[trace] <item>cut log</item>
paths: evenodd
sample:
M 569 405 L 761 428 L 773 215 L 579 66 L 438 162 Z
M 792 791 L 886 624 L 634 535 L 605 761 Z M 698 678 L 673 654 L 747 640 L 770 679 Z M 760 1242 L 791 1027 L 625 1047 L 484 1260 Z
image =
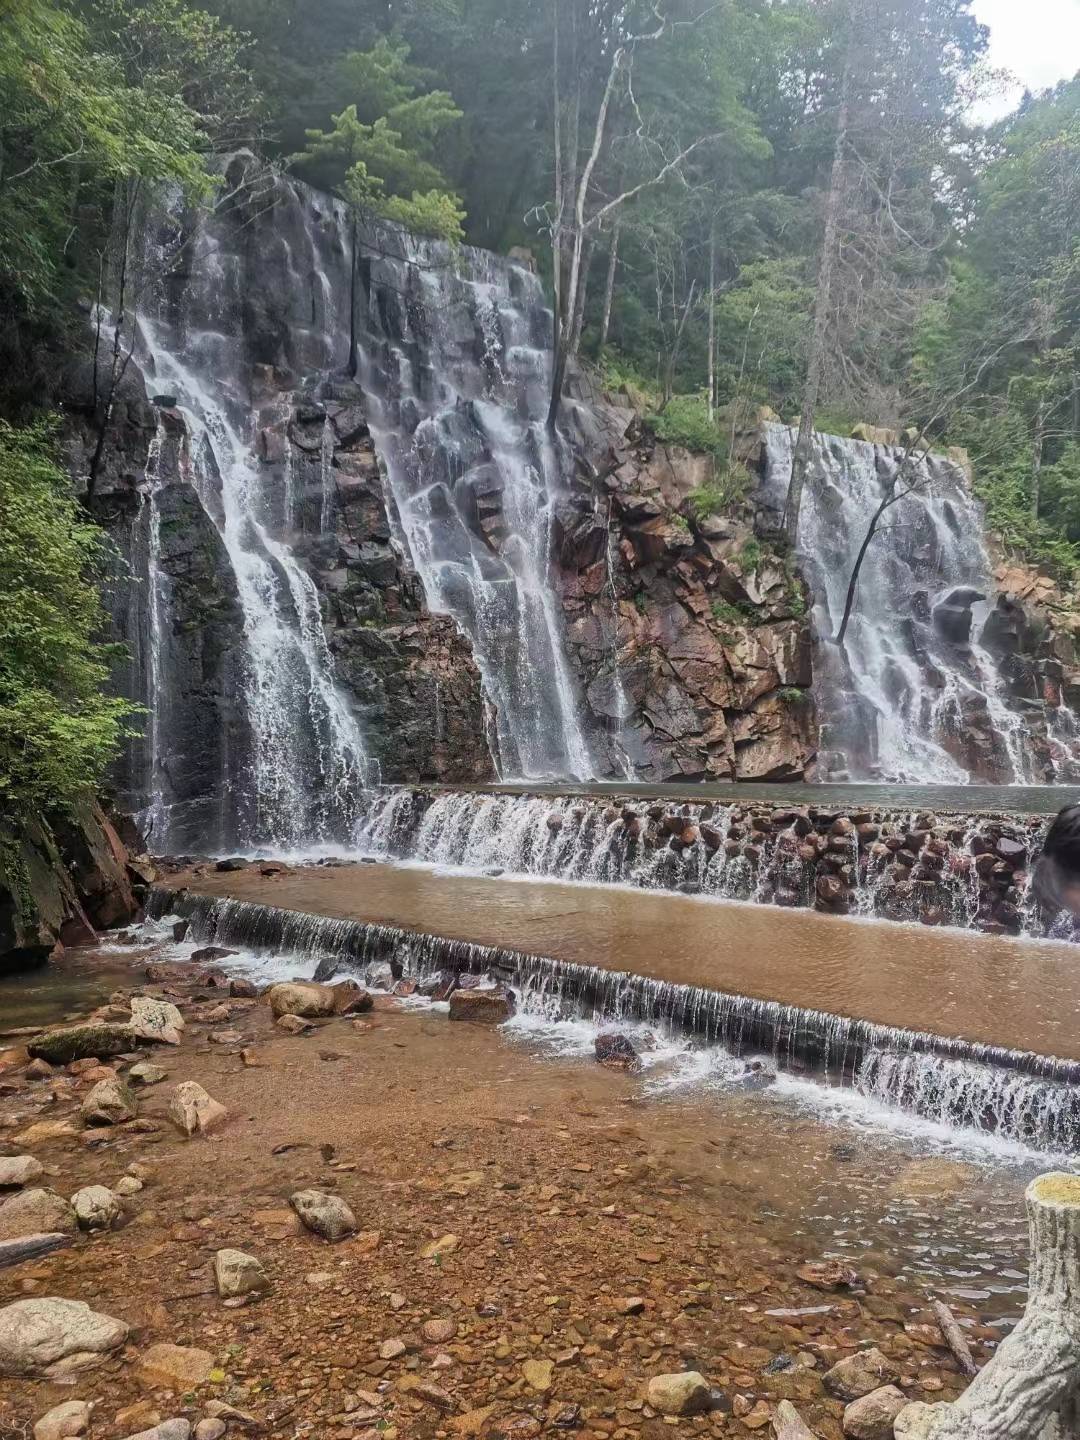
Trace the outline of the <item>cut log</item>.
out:
M 72 1236 L 64 1233 L 54 1232 L 27 1236 L 0 1242 L 0 1269 L 12 1266 L 31 1259 L 35 1259 L 71 1244 Z
M 952 1404 L 910 1404 L 895 1418 L 895 1440 L 1049 1440 L 1080 1440 L 1077 1399 L 1080 1376 L 1080 1176 L 1057 1172 L 1033 1180 L 1026 1193 L 1030 1243 L 1029 1297 L 1023 1318 L 959 1399 Z
M 949 1307 L 943 1301 L 935 1300 L 931 1306 L 945 1340 L 965 1375 L 970 1379 L 978 1375 L 978 1368 L 974 1361 L 969 1345 Z

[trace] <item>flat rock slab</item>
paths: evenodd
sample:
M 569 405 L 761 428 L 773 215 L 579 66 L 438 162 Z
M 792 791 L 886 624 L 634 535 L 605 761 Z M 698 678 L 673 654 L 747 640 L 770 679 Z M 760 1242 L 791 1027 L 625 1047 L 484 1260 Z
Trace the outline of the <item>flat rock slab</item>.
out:
M 48 1188 L 31 1188 L 13 1195 L 0 1206 L 0 1241 L 20 1239 L 30 1236 L 48 1233 L 74 1233 L 77 1227 L 75 1211 L 67 1199 Z
M 74 1400 L 55 1406 L 38 1420 L 34 1428 L 34 1440 L 68 1440 L 85 1435 L 89 1427 L 92 1412 L 90 1405 L 83 1401 Z
M 0 1374 L 18 1377 L 58 1378 L 88 1367 L 124 1343 L 129 1333 L 129 1325 L 113 1317 L 96 1312 L 83 1302 L 58 1298 L 35 1298 L 15 1302 L 0 1310 Z
M 167 1388 L 183 1393 L 205 1383 L 214 1367 L 213 1357 L 210 1352 L 194 1347 L 184 1347 L 166 1343 L 158 1343 L 149 1347 L 138 1360 L 136 1369 L 140 1379 L 149 1386 Z

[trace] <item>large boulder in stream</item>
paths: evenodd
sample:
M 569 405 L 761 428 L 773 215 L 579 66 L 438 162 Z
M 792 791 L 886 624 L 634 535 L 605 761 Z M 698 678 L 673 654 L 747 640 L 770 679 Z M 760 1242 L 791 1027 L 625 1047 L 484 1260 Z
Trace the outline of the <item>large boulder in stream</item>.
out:
M 28 1043 L 27 1049 L 32 1058 L 41 1059 L 54 1066 L 63 1066 L 77 1060 L 91 1058 L 106 1059 L 130 1051 L 134 1043 L 133 1031 L 127 1026 L 101 1024 L 90 1024 L 49 1032 Z
M 307 1019 L 327 1018 L 337 1013 L 337 998 L 333 987 L 313 982 L 290 981 L 273 985 L 266 994 L 275 1020 L 289 1014 Z
M 513 993 L 503 986 L 487 989 L 456 989 L 450 997 L 449 1019 L 453 1021 L 462 1021 L 490 1025 L 497 1025 L 509 1019 L 514 1013 L 515 1005 Z

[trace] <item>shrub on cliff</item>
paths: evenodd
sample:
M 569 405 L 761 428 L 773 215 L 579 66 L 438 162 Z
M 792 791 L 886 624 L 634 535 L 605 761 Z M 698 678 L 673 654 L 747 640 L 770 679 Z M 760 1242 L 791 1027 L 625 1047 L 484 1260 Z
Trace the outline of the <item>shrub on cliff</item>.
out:
M 0 810 L 13 815 L 66 808 L 98 787 L 125 731 L 125 720 L 133 711 L 128 702 L 107 696 L 103 689 L 117 648 L 100 642 L 104 616 L 94 579 L 101 555 L 101 531 L 83 519 L 64 475 L 53 459 L 49 427 L 42 424 L 18 429 L 0 421 Z

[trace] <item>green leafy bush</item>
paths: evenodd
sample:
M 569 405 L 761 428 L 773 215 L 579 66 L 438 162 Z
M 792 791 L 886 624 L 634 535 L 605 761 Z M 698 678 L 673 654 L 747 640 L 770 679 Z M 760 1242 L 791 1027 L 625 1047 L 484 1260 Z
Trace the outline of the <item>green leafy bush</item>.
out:
M 674 395 L 663 410 L 648 414 L 644 419 L 657 438 L 665 443 L 678 445 L 691 450 L 710 454 L 719 460 L 726 459 L 728 448 L 727 436 L 714 419 L 710 420 L 705 396 L 700 395 Z
M 14 813 L 64 809 L 97 788 L 126 731 L 125 721 L 134 708 L 126 701 L 105 695 L 102 691 L 119 648 L 99 643 L 104 616 L 94 579 L 101 557 L 102 532 L 82 518 L 63 474 L 52 457 L 50 432 L 43 424 L 18 429 L 0 421 L 0 806 Z
M 698 522 L 714 515 L 736 511 L 745 501 L 754 484 L 754 475 L 739 461 L 729 461 L 723 468 L 718 468 L 713 478 L 690 493 L 688 503 L 693 516 Z
M 711 610 L 713 619 L 723 626 L 741 626 L 757 618 L 755 610 L 752 606 L 735 604 L 724 600 L 717 600 L 712 603 Z

